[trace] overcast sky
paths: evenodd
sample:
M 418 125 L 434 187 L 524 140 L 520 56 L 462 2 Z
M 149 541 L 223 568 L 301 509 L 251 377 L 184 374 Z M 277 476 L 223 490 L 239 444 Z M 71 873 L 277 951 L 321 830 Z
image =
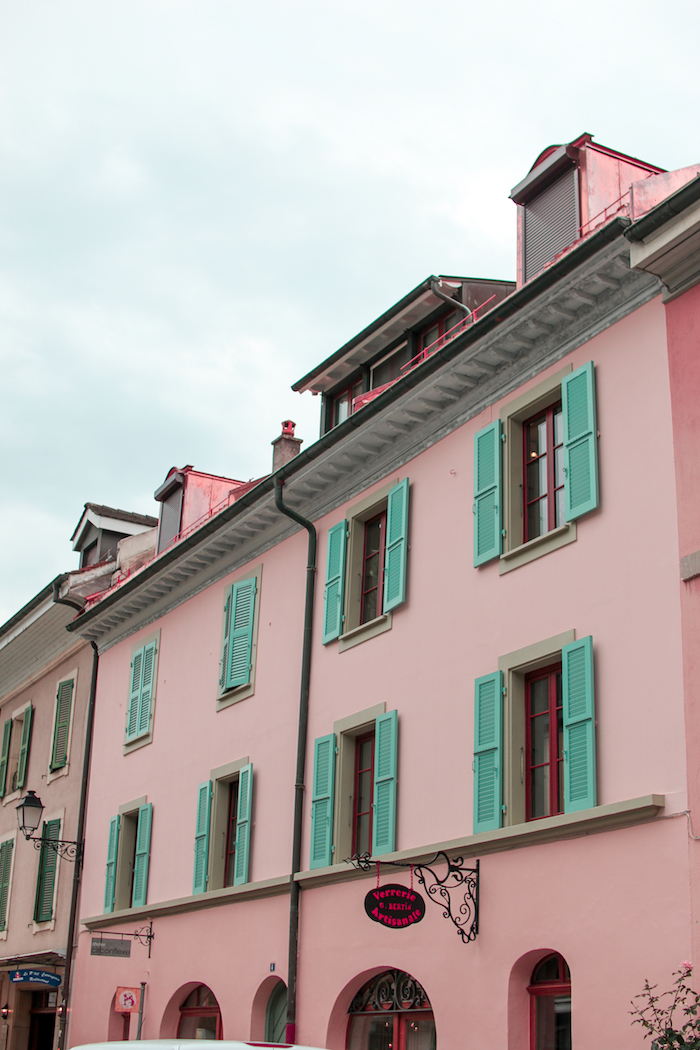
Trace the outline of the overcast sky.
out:
M 507 196 L 545 146 L 591 132 L 599 142 L 670 169 L 700 161 L 698 43 L 700 4 L 679 0 L 667 7 L 646 0 L 504 3 L 402 0 L 0 0 L 0 359 L 1 377 L 0 624 L 60 572 L 78 565 L 69 540 L 86 500 L 154 514 L 153 492 L 173 464 L 246 480 L 270 471 L 272 441 L 285 417 L 294 419 L 305 447 L 317 438 L 320 400 L 292 393 L 290 385 L 431 273 L 514 279 L 516 209 Z

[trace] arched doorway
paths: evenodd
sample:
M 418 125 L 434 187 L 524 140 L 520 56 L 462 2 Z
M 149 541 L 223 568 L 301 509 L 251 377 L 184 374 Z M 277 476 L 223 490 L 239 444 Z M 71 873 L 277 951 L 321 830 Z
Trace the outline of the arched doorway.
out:
M 568 965 L 560 954 L 552 953 L 540 961 L 533 970 L 528 991 L 530 995 L 531 1011 L 531 1031 L 530 1044 L 531 1050 L 571 1050 L 571 980 Z
M 355 996 L 348 1011 L 349 1016 L 347 1050 L 431 1050 L 436 1050 L 435 1026 L 431 1005 L 423 988 L 411 975 L 399 970 L 386 970 L 365 984 Z
M 183 1039 L 223 1039 L 220 1010 L 218 1003 L 214 995 L 206 985 L 199 985 L 190 993 L 180 1007 L 180 1019 L 178 1027 L 177 1037 Z
M 287 988 L 283 981 L 278 981 L 273 989 L 269 997 L 266 1009 L 265 1026 L 265 1041 L 271 1043 L 285 1043 L 287 1008 Z

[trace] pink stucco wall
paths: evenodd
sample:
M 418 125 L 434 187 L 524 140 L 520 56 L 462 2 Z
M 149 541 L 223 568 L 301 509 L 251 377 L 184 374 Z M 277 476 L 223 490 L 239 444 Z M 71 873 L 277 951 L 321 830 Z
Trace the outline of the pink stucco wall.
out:
M 333 722 L 383 700 L 399 713 L 398 850 L 472 834 L 473 679 L 496 669 L 500 655 L 571 629 L 595 640 L 599 805 L 655 793 L 666 794 L 665 821 L 489 855 L 483 859 L 481 927 L 476 943 L 464 946 L 432 904 L 423 923 L 408 930 L 388 931 L 365 920 L 362 903 L 367 881 L 329 884 L 302 892 L 298 1041 L 344 1048 L 347 1003 L 368 976 L 392 965 L 411 972 L 423 984 L 435 1010 L 440 1050 L 467 1045 L 520 1050 L 527 998 L 521 973 L 546 949 L 562 952 L 572 968 L 575 1046 L 636 1047 L 640 1039 L 629 1023 L 629 1001 L 646 978 L 662 982 L 690 951 L 684 723 L 674 459 L 664 309 L 658 298 L 569 355 L 574 368 L 592 359 L 596 364 L 601 508 L 579 522 L 577 541 L 500 577 L 496 564 L 472 568 L 472 435 L 500 412 L 500 401 L 391 475 L 411 477 L 411 507 L 407 602 L 394 613 L 392 630 L 344 652 L 320 644 L 327 529 L 345 516 L 344 506 L 317 522 L 319 546 L 307 764 L 308 802 L 314 738 L 332 732 Z M 216 713 L 224 587 L 252 565 L 209 588 L 101 657 L 82 916 L 102 913 L 108 822 L 122 803 L 146 794 L 154 806 L 148 900 L 153 903 L 191 895 L 196 790 L 212 768 L 249 754 L 256 774 L 250 880 L 260 881 L 289 872 L 306 546 L 302 532 L 264 554 L 255 696 Z M 115 986 L 149 981 L 144 1038 L 174 1034 L 167 1004 L 192 982 L 209 984 L 220 1002 L 226 1038 L 261 1036 L 253 1005 L 274 961 L 277 975 L 286 978 L 287 895 L 156 918 L 152 960 L 135 944 L 131 960 L 91 959 L 87 932 L 80 937 L 70 1044 L 106 1038 Z M 161 632 L 153 743 L 122 756 L 130 652 L 157 627 Z M 302 857 L 309 863 L 308 805 Z

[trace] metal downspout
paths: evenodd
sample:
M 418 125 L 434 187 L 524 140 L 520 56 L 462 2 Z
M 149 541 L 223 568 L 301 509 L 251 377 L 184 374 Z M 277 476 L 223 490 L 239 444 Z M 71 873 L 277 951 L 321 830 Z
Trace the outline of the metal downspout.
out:
M 92 641 L 93 657 L 91 684 L 87 710 L 83 765 L 76 837 L 79 846 L 75 861 L 68 929 L 68 937 L 60 1017 L 59 1021 L 58 1050 L 63 1050 L 67 1044 L 73 960 L 77 944 L 78 910 L 83 862 L 85 821 L 92 746 L 99 654 L 96 642 Z M 56 599 L 63 604 L 71 604 L 64 600 Z
M 313 609 L 315 585 L 317 535 L 313 524 L 302 516 L 285 506 L 282 493 L 283 481 L 275 476 L 274 485 L 275 504 L 281 512 L 305 528 L 309 533 L 302 657 L 294 813 L 292 865 L 290 884 L 290 903 L 287 1012 L 285 1041 L 292 1044 L 296 1043 L 296 1020 L 299 908 L 300 883 L 294 877 L 301 870 L 301 848 L 304 796 L 305 762 L 307 739 L 310 672 L 311 665 Z
M 464 304 L 443 292 L 440 287 L 442 281 L 433 280 L 431 283 L 431 290 L 435 295 L 451 305 L 464 312 L 466 316 L 472 316 L 472 310 Z

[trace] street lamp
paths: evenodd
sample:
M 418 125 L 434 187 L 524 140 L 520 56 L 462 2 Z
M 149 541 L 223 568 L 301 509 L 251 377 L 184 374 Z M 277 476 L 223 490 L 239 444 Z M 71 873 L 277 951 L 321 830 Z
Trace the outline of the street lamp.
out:
M 34 834 L 39 827 L 44 809 L 43 803 L 33 790 L 29 790 L 16 808 L 19 829 L 27 840 L 33 842 L 35 849 L 40 850 L 45 847 L 50 849 L 67 860 L 73 861 L 82 856 L 83 842 L 70 841 L 50 838 L 45 829 L 43 834 L 38 838 Z

